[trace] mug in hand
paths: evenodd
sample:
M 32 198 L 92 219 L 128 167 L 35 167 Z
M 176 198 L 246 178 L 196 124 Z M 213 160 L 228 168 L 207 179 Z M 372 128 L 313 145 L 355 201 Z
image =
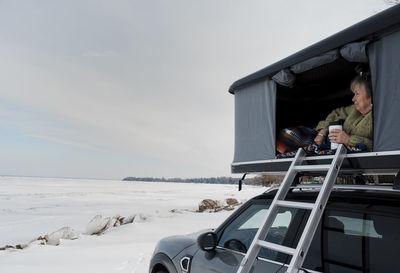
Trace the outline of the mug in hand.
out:
M 331 133 L 331 131 L 335 129 L 342 130 L 343 130 L 343 126 L 338 122 L 332 122 L 331 124 L 330 122 L 329 129 L 329 133 Z M 337 143 L 332 143 L 331 141 L 331 149 L 333 150 L 337 149 L 339 144 Z

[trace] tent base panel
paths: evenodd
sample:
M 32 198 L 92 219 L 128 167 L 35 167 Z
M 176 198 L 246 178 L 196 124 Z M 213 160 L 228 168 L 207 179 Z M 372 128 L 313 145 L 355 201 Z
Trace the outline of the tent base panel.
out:
M 356 174 L 397 174 L 400 169 L 400 150 L 396 151 L 374 152 L 347 154 L 344 160 L 341 169 L 341 173 Z M 243 162 L 236 162 L 231 164 L 231 169 L 232 173 L 271 173 L 282 174 L 286 172 L 292 162 L 293 158 L 285 158 L 283 159 L 279 159 L 263 160 Z M 313 156 L 307 157 L 306 163 L 310 165 L 330 164 L 331 160 L 333 159 L 333 155 L 327 155 L 325 156 Z

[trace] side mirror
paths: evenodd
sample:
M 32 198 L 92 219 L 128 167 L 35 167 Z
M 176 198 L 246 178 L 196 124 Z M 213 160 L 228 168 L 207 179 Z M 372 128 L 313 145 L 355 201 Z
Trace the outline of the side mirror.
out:
M 197 240 L 198 245 L 200 249 L 206 252 L 210 252 L 214 251 L 217 245 L 217 234 L 214 232 L 207 232 L 205 233 L 200 235 Z

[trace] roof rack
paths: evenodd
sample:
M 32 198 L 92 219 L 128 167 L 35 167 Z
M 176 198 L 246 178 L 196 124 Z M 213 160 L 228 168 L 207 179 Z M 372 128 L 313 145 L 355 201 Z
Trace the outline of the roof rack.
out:
M 386 151 L 384 152 L 373 152 L 346 154 L 340 172 L 342 174 L 378 174 L 382 175 L 386 174 L 395 175 L 400 171 L 400 151 Z M 231 163 L 231 169 L 232 173 L 286 173 L 294 158 L 285 158 L 283 159 L 276 159 L 240 162 Z M 333 159 L 333 155 L 325 155 L 323 156 L 311 156 L 307 157 L 307 165 L 315 165 L 326 164 Z
M 386 192 L 390 191 L 391 192 L 395 191 L 400 193 L 400 189 L 395 189 L 394 190 L 392 186 L 385 185 L 381 186 L 377 185 L 338 185 L 336 183 L 333 187 L 333 191 L 338 190 L 360 190 Z M 318 190 L 321 188 L 321 184 L 299 184 L 299 185 L 289 188 L 293 191 L 294 190 L 299 190 L 301 191 L 306 190 L 315 191 L 313 190 Z M 279 186 L 272 186 L 263 193 L 270 193 L 270 192 L 278 190 Z
M 345 154 L 343 162 L 338 176 L 346 176 L 350 175 L 354 176 L 367 175 L 394 175 L 393 183 L 387 185 L 387 189 L 391 189 L 400 190 L 400 151 L 387 151 L 383 152 L 375 152 L 361 153 Z M 294 160 L 293 158 L 286 158 L 282 159 L 262 160 L 257 161 L 239 162 L 231 164 L 232 173 L 273 174 L 285 174 Z M 333 159 L 334 155 L 327 155 L 323 156 L 310 156 L 305 159 L 306 165 L 319 165 L 328 164 Z M 340 185 L 335 185 L 335 189 L 351 189 L 352 186 L 355 189 L 360 189 L 360 186 L 338 184 Z M 318 176 L 318 172 L 313 172 L 311 167 L 309 171 L 302 172 L 304 176 Z M 319 184 L 298 185 L 296 188 L 317 188 Z M 373 185 L 365 185 L 368 189 L 381 190 L 383 186 L 377 186 Z

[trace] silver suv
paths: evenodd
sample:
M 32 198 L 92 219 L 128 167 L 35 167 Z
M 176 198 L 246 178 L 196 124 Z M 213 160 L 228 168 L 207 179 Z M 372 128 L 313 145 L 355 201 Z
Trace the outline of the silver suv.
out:
M 395 257 L 400 251 L 400 191 L 394 190 L 390 187 L 353 185 L 335 187 L 331 195 L 321 221 L 314 237 L 303 266 L 305 272 L 357 273 L 362 272 L 374 273 L 389 272 L 400 272 L 400 267 Z M 235 273 L 254 237 L 278 188 L 271 188 L 263 194 L 253 198 L 244 204 L 216 229 L 205 232 L 182 236 L 176 236 L 165 238 L 159 241 L 155 249 L 150 265 L 150 273 Z M 300 237 L 310 211 L 291 208 L 280 208 L 278 215 L 267 237 L 267 241 L 290 247 L 295 247 Z M 262 249 L 259 254 L 254 267 L 253 273 L 263 272 L 284 273 L 290 261 L 291 256 L 267 249 Z M 287 200 L 306 202 L 314 202 L 319 189 L 313 186 L 299 186 L 292 189 L 288 196 Z

